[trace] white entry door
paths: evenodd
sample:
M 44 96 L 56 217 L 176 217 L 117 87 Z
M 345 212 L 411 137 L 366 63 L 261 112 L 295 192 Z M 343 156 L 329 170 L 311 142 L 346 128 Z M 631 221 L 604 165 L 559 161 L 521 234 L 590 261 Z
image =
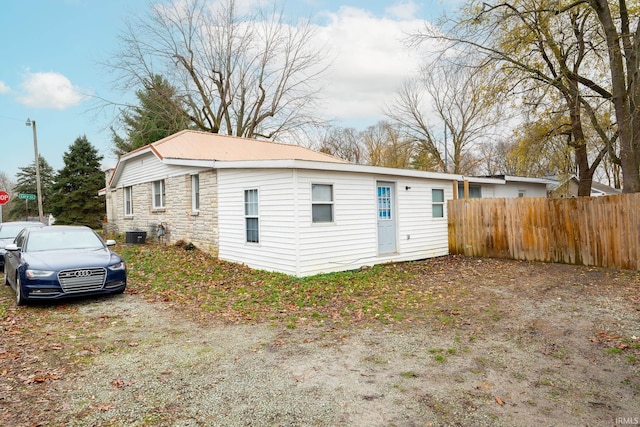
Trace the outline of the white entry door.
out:
M 383 254 L 396 252 L 396 225 L 395 204 L 394 200 L 395 194 L 395 184 L 388 182 L 377 182 L 377 216 L 378 238 L 378 253 Z

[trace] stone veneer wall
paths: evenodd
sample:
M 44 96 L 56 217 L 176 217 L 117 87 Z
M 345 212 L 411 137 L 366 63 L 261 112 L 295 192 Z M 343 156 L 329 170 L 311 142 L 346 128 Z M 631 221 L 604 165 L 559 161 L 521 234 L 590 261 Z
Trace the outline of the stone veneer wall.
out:
M 133 215 L 124 217 L 124 191 L 122 187 L 106 193 L 107 222 L 104 226 L 104 232 L 111 234 L 122 234 L 124 240 L 126 231 L 147 231 L 147 241 L 157 241 L 172 244 L 180 240 L 192 243 L 199 248 L 217 256 L 218 252 L 218 212 L 217 175 L 214 170 L 199 172 L 200 208 L 198 212 L 192 212 L 191 189 L 191 174 L 165 178 L 165 207 L 161 209 L 152 209 L 152 182 L 144 183 L 133 186 Z M 166 235 L 159 239 L 156 234 L 161 223 L 166 229 Z

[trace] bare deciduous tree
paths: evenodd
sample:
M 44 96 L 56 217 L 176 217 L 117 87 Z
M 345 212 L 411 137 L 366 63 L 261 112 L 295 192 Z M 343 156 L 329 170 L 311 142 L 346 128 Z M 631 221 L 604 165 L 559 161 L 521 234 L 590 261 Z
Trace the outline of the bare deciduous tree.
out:
M 360 141 L 358 133 L 354 128 L 345 128 L 333 127 L 329 129 L 320 143 L 319 151 L 338 157 L 356 164 L 362 164 L 365 160 L 365 150 Z
M 482 141 L 494 138 L 496 125 L 504 118 L 499 111 L 500 104 L 496 104 L 490 87 L 486 84 L 487 70 L 442 61 L 425 67 L 418 78 L 407 81 L 401 88 L 393 105 L 387 109 L 387 116 L 403 126 L 415 142 L 421 164 L 415 164 L 418 169 L 429 169 L 435 166 L 438 170 L 456 173 L 469 173 L 476 168 L 477 159 L 470 151 Z
M 235 0 L 225 0 L 214 3 L 204 0 L 185 0 L 154 4 L 147 15 L 128 22 L 126 30 L 121 36 L 121 50 L 110 64 L 118 73 L 121 88 L 129 90 L 141 87 L 155 75 L 161 75 L 177 90 L 176 98 L 190 121 L 200 130 L 252 138 L 258 137 L 271 138 L 315 122 L 310 113 L 317 96 L 312 83 L 324 70 L 322 50 L 313 45 L 314 28 L 308 23 L 298 21 L 295 26 L 285 24 L 282 12 L 274 8 L 268 11 L 260 10 L 252 14 L 242 14 Z
M 414 144 L 412 140 L 408 139 L 398 126 L 386 121 L 381 121 L 374 125 L 369 127 L 360 133 L 363 143 L 366 148 L 368 156 L 368 164 L 376 166 L 392 167 L 397 168 L 410 168 L 414 152 Z

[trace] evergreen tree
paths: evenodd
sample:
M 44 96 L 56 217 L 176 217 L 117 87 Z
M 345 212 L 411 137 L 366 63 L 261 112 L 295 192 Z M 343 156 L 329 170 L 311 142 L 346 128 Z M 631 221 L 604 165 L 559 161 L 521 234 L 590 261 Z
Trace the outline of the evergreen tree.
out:
M 54 199 L 50 203 L 51 211 L 56 220 L 56 224 L 63 224 L 86 225 L 93 228 L 100 228 L 105 214 L 105 202 L 103 197 L 98 196 L 98 191 L 105 186 L 105 176 L 100 166 L 102 158 L 84 135 L 76 139 L 67 152 L 63 154 L 64 166 L 58 173 L 53 188 Z
M 152 143 L 189 127 L 189 120 L 176 95 L 176 89 L 169 84 L 161 75 L 153 75 L 149 81 L 145 82 L 144 90 L 135 91 L 140 105 L 121 112 L 121 120 L 127 136 L 121 137 L 112 127 L 113 139 L 113 153 L 119 156 L 143 146 Z
M 16 173 L 17 183 L 12 189 L 13 195 L 9 216 L 13 220 L 25 220 L 27 216 L 34 217 L 38 217 L 38 209 L 37 200 L 33 201 L 19 200 L 17 197 L 19 193 L 37 195 L 36 169 L 34 160 L 30 166 L 19 168 L 20 172 Z M 45 216 L 50 212 L 50 204 L 55 172 L 45 159 L 39 155 L 39 162 L 43 209 Z

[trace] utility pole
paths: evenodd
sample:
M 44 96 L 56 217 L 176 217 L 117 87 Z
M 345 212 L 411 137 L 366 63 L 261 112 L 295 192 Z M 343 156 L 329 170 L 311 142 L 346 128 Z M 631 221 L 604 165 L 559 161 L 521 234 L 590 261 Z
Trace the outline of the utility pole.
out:
M 39 219 L 40 223 L 44 223 L 43 207 L 42 202 L 41 181 L 40 177 L 39 158 L 37 140 L 36 120 L 32 121 L 28 118 L 25 124 L 33 129 L 34 152 L 35 156 L 36 182 Z

